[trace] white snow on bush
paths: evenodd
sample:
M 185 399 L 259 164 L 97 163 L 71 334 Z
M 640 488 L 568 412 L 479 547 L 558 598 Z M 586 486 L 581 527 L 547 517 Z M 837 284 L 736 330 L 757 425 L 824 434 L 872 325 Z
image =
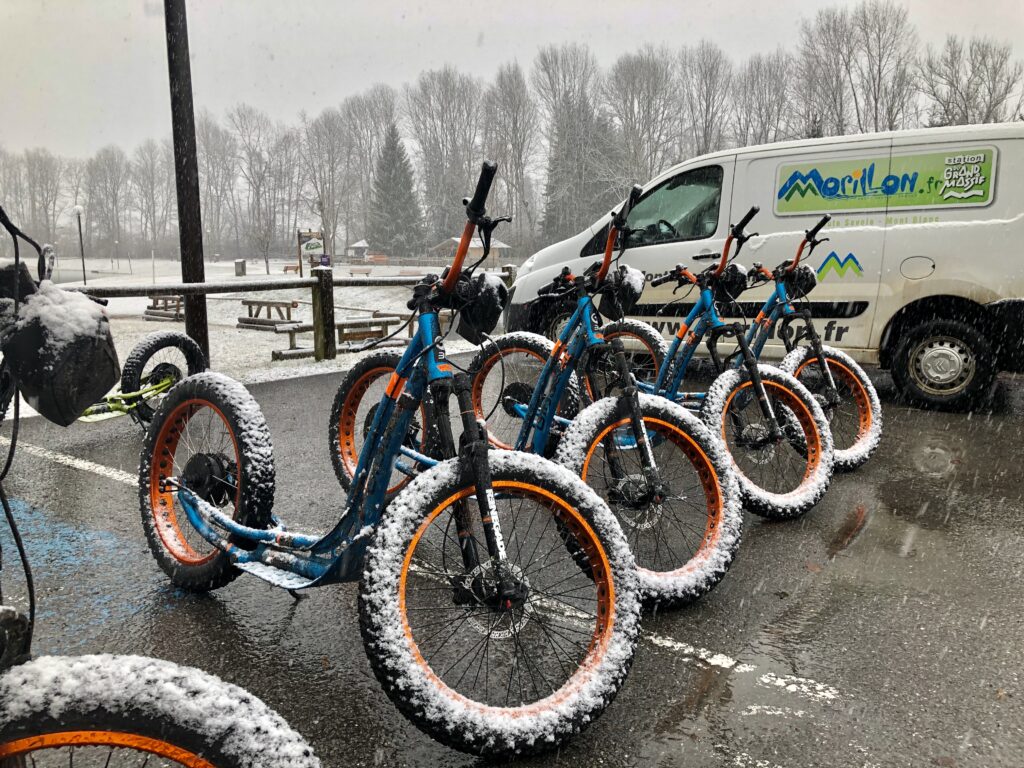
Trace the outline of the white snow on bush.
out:
M 680 605 L 692 602 L 706 594 L 721 581 L 731 564 L 740 545 L 742 528 L 742 499 L 731 459 L 720 439 L 696 416 L 681 406 L 661 397 L 639 394 L 643 416 L 657 418 L 680 425 L 708 457 L 714 468 L 724 501 L 722 520 L 714 548 L 696 557 L 672 571 L 658 572 L 637 565 L 643 599 L 662 605 Z M 582 411 L 562 436 L 555 460 L 579 476 L 582 472 L 586 453 L 599 434 L 620 416 L 618 398 L 610 397 L 597 401 Z
M 783 519 L 795 517 L 805 513 L 823 497 L 831 481 L 834 465 L 834 451 L 831 431 L 821 406 L 806 388 L 789 374 L 774 366 L 759 364 L 758 369 L 763 380 L 775 381 L 791 389 L 804 403 L 810 412 L 820 436 L 821 455 L 815 472 L 803 479 L 798 487 L 786 493 L 774 493 L 758 486 L 736 466 L 735 471 L 746 506 L 752 512 L 772 519 Z M 706 394 L 701 410 L 701 417 L 710 428 L 720 433 L 725 409 L 731 394 L 749 380 L 745 369 L 731 368 L 723 373 L 714 381 Z
M 624 681 L 634 653 L 640 627 L 640 603 L 634 565 L 626 540 L 613 514 L 594 492 L 566 469 L 537 456 L 518 452 L 492 450 L 488 453 L 492 474 L 524 473 L 542 487 L 571 486 L 577 498 L 576 508 L 588 516 L 595 531 L 601 536 L 612 568 L 615 590 L 614 630 L 605 653 L 594 666 L 582 667 L 560 690 L 560 701 L 553 696 L 520 707 L 498 707 L 472 701 L 451 690 L 446 696 L 414 657 L 414 650 L 405 634 L 399 603 L 399 581 L 408 541 L 422 522 L 428 505 L 442 501 L 437 496 L 454 485 L 460 476 L 459 459 L 446 460 L 413 480 L 388 506 L 368 556 L 359 600 L 367 651 L 378 679 L 399 707 L 414 712 L 413 721 L 450 746 L 488 756 L 507 755 L 553 748 L 586 726 L 604 710 Z
M 195 732 L 246 768 L 317 768 L 320 764 L 309 745 L 276 713 L 247 691 L 203 672 L 164 661 L 136 656 L 93 655 L 77 657 L 42 657 L 16 667 L 0 677 L 0 729 L 12 722 L 46 716 L 57 719 L 103 710 L 120 716 L 142 715 Z
M 18 318 L 18 327 L 23 327 L 37 320 L 45 329 L 48 344 L 55 353 L 79 336 L 99 336 L 105 333 L 107 317 L 103 307 L 78 291 L 65 291 L 49 281 L 42 281 L 37 292 L 29 296 L 20 306 Z
M 871 412 L 871 426 L 866 434 L 860 435 L 854 443 L 847 447 L 835 447 L 835 468 L 844 471 L 855 469 L 865 463 L 877 447 L 882 436 L 883 420 L 881 404 L 875 387 L 863 369 L 847 353 L 832 347 L 823 345 L 822 350 L 825 357 L 834 359 L 854 373 L 866 391 Z M 793 375 L 811 353 L 810 347 L 798 347 L 786 355 L 780 364 L 782 370 Z

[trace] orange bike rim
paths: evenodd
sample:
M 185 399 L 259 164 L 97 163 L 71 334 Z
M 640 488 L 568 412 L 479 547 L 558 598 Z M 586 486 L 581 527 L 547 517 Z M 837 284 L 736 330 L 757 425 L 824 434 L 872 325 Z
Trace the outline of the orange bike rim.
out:
M 213 764 L 192 752 L 164 741 L 136 734 L 102 730 L 76 730 L 31 736 L 0 744 L 0 758 L 12 758 L 46 750 L 60 749 L 68 747 L 105 747 L 129 749 L 172 760 L 187 768 L 217 768 Z
M 369 370 L 356 381 L 345 400 L 339 417 L 338 430 L 338 445 L 341 459 L 349 478 L 353 477 L 357 468 L 360 450 L 356 449 L 357 410 L 355 406 L 362 398 L 371 385 L 385 375 L 390 376 L 395 373 L 395 369 L 387 366 Z M 388 488 L 387 493 L 395 493 L 410 481 L 412 477 L 402 477 L 396 484 Z M 421 404 L 420 411 L 421 429 L 425 429 L 426 421 L 425 413 Z M 392 397 L 397 398 L 398 392 Z M 403 387 L 405 379 L 401 380 Z
M 472 384 L 472 397 L 474 410 L 478 418 L 486 418 L 482 402 L 482 392 L 484 381 L 501 357 L 515 353 L 524 353 L 538 360 L 543 364 L 546 359 L 534 351 L 526 348 L 512 348 L 500 351 L 488 358 L 474 378 Z M 504 443 L 489 432 L 489 442 L 495 447 L 507 450 L 511 450 L 513 446 Z M 500 403 L 499 408 L 504 407 Z
M 772 389 L 777 392 L 776 400 L 787 406 L 795 414 L 807 440 L 807 460 L 803 480 L 805 481 L 816 473 L 821 460 L 821 438 L 812 414 L 802 400 L 798 397 L 787 387 L 776 382 L 762 379 L 762 383 L 766 391 Z M 726 433 L 726 422 L 730 406 L 735 396 L 742 390 L 752 386 L 751 381 L 747 381 L 730 393 L 723 410 L 721 433 L 723 442 L 728 447 Z M 734 458 L 733 463 L 742 475 Z
M 528 717 L 558 706 L 584 686 L 606 653 L 614 631 L 615 619 L 615 590 L 611 575 L 611 567 L 606 553 L 590 525 L 576 509 L 551 492 L 532 484 L 514 481 L 493 481 L 492 489 L 497 493 L 504 489 L 515 489 L 539 501 L 555 511 L 559 519 L 581 544 L 590 564 L 598 598 L 597 621 L 585 659 L 565 684 L 557 691 L 540 701 L 514 708 L 495 707 L 473 701 L 453 690 L 439 678 L 423 657 L 415 640 L 409 623 L 406 602 L 407 581 L 412 559 L 419 541 L 435 519 L 454 503 L 475 494 L 475 487 L 469 486 L 450 496 L 433 509 L 416 531 L 406 551 L 399 579 L 399 608 L 404 633 L 415 662 L 439 691 L 449 699 L 481 712 L 498 711 L 510 718 Z
M 718 477 L 713 465 L 706 453 L 688 434 L 679 430 L 675 425 L 660 419 L 644 418 L 644 424 L 654 425 L 673 442 L 684 454 L 694 467 L 700 479 L 707 504 L 707 517 L 701 546 L 688 562 L 671 573 L 678 574 L 694 568 L 709 556 L 716 548 L 721 535 L 725 506 L 724 497 Z M 589 446 L 581 472 L 581 478 L 586 482 L 592 457 L 604 440 L 613 430 L 629 425 L 630 419 L 623 418 L 605 428 Z M 651 573 L 655 572 L 638 565 L 638 569 Z
M 178 521 L 174 503 L 175 495 L 172 491 L 160 492 L 160 485 L 173 472 L 174 458 L 183 430 L 191 418 L 203 408 L 211 409 L 223 422 L 231 439 L 236 467 L 240 470 L 241 458 L 235 435 L 222 411 L 209 401 L 193 398 L 180 403 L 163 422 L 154 448 L 155 454 L 151 460 L 149 481 L 151 514 L 155 516 L 155 528 L 165 548 L 180 562 L 193 566 L 205 564 L 217 556 L 219 551 L 210 544 L 212 551 L 204 556 L 196 552 L 185 539 Z M 240 502 L 242 480 L 239 476 L 234 503 L 236 508 Z M 176 540 L 169 540 L 166 534 L 168 528 L 176 532 Z
M 859 377 L 849 368 L 836 360 L 825 359 L 834 376 L 837 372 L 840 378 L 844 380 L 851 391 L 858 410 L 858 441 L 870 432 L 873 421 L 872 411 L 868 394 Z M 817 363 L 817 358 L 813 357 L 804 361 L 794 373 L 794 377 L 799 379 L 800 375 L 808 365 Z

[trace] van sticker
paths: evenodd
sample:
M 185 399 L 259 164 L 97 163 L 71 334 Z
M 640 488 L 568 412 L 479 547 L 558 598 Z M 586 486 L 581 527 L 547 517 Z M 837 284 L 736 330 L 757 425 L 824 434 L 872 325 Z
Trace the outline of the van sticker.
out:
M 939 208 L 989 205 L 992 198 L 997 153 L 993 147 L 941 152 L 919 153 L 862 159 L 849 159 L 816 163 L 783 164 L 778 171 L 775 211 L 781 215 L 796 215 L 840 211 L 890 211 L 895 208 Z
M 863 277 L 863 268 L 853 253 L 849 253 L 841 260 L 836 251 L 832 251 L 823 261 L 817 269 L 816 272 L 818 280 L 823 281 L 828 274 L 833 273 L 840 279 L 851 273 L 858 277 Z

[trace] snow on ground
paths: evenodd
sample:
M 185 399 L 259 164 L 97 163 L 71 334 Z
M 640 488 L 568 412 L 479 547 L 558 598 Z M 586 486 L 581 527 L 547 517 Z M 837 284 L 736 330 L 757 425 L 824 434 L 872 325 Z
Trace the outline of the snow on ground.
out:
M 300 322 L 311 322 L 311 290 L 306 288 L 213 295 L 207 298 L 212 368 L 247 383 L 341 371 L 351 368 L 360 353 L 339 354 L 336 360 L 317 363 L 312 358 L 271 362 L 271 351 L 288 348 L 288 335 L 271 332 L 237 328 L 237 319 L 248 315 L 241 299 L 296 300 L 300 305 L 292 311 L 292 318 Z M 147 285 L 180 282 L 180 263 L 171 261 L 133 261 L 131 274 L 125 258 L 111 270 L 110 261 L 87 260 L 87 286 Z M 113 333 L 121 362 L 144 336 L 154 331 L 184 328 L 184 321 L 151 321 L 144 318 L 144 310 L 148 303 L 147 298 L 119 298 L 110 300 L 108 308 Z M 358 308 L 408 314 L 406 303 L 411 294 L 412 286 L 351 286 L 334 288 L 335 319 L 368 317 L 368 313 L 345 308 Z M 256 280 L 277 280 L 295 275 L 283 275 L 284 261 L 271 261 L 271 274 L 267 275 L 262 261 L 249 260 L 245 278 L 235 278 L 233 262 L 206 262 L 205 273 L 207 281 Z M 66 258 L 55 278 L 66 286 L 81 285 L 81 262 L 69 264 Z M 453 336 L 445 344 L 450 353 L 474 349 L 466 342 Z M 372 277 L 398 276 L 399 267 L 373 266 Z M 312 347 L 312 333 L 298 335 L 299 346 Z M 349 277 L 348 265 L 336 265 L 335 276 Z M 407 339 L 407 331 L 402 331 L 400 338 Z M 438 272 L 435 266 L 424 270 Z

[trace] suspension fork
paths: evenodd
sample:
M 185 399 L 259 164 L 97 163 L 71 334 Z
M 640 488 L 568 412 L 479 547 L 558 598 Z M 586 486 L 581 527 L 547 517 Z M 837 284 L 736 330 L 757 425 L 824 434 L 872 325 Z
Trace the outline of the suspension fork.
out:
M 451 427 L 450 410 L 450 399 L 453 389 L 452 378 L 443 378 L 434 381 L 429 385 L 433 406 L 433 416 L 432 421 L 437 431 L 436 435 L 438 452 L 437 458 L 446 459 L 461 455 L 457 449 Z M 455 503 L 455 512 L 454 516 L 462 560 L 467 573 L 475 571 L 481 563 L 476 541 L 472 535 L 472 515 L 468 502 L 463 498 Z
M 789 335 L 782 333 L 793 319 L 801 318 L 804 322 L 810 349 L 815 357 L 816 364 L 826 384 L 826 404 L 830 407 L 835 407 L 841 399 L 830 369 L 825 358 L 821 339 L 815 328 L 810 311 L 803 310 L 785 316 L 780 324 L 779 332 L 783 337 L 787 347 L 787 353 L 796 347 L 789 339 Z
M 712 359 L 720 373 L 723 369 L 717 350 L 717 343 L 720 336 L 725 335 L 735 336 L 745 368 L 751 381 L 751 385 L 763 416 L 770 427 L 772 440 L 780 440 L 783 436 L 782 429 L 765 390 L 758 366 L 758 362 L 748 342 L 741 326 L 737 322 L 714 329 L 713 335 L 708 344 Z

